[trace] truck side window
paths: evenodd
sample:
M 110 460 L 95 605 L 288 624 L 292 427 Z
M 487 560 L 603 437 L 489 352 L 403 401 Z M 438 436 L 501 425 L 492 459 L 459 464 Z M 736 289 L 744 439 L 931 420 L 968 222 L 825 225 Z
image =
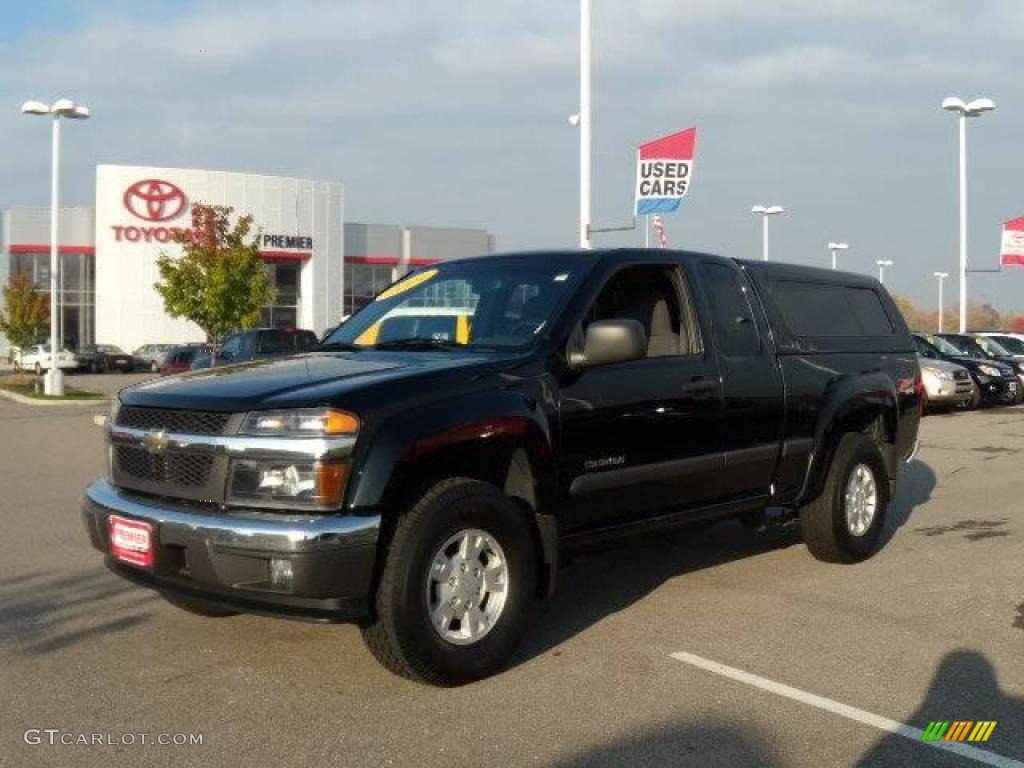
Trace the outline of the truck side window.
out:
M 689 302 L 680 303 L 681 280 L 675 267 L 659 266 L 627 266 L 615 274 L 604 286 L 585 317 L 584 326 L 597 320 L 625 318 L 637 320 L 643 326 L 648 338 L 647 358 L 695 354 L 699 349 Z
M 221 357 L 224 361 L 238 358 L 241 348 L 241 336 L 233 336 L 224 342 L 221 352 Z
M 729 266 L 704 262 L 699 267 L 703 282 L 708 292 L 715 338 L 721 353 L 727 356 L 740 357 L 756 356 L 760 351 L 760 342 L 754 320 L 753 312 L 744 288 L 737 275 Z

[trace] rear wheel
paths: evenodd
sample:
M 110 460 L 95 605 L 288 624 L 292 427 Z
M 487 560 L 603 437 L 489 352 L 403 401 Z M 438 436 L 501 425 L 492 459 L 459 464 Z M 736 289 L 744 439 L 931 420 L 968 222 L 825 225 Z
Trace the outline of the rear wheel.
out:
M 878 446 L 870 436 L 860 433 L 850 433 L 843 436 L 832 461 L 821 496 L 800 509 L 801 530 L 807 547 L 816 558 L 827 562 L 850 563 L 865 560 L 879 549 L 889 502 L 889 482 L 884 460 Z
M 507 664 L 520 642 L 537 595 L 537 551 L 529 521 L 522 508 L 490 484 L 457 477 L 437 483 L 397 522 L 376 596 L 374 621 L 362 631 L 369 649 L 382 664 L 395 673 L 420 682 L 446 686 L 463 684 L 494 674 Z

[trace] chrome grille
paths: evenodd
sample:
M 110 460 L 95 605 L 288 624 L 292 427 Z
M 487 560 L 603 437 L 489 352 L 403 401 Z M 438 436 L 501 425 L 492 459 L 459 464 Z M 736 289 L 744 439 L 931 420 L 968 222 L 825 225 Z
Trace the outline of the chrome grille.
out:
M 184 453 L 154 454 L 143 448 L 122 445 L 115 447 L 117 463 L 121 472 L 143 481 L 195 488 L 203 486 L 207 483 L 213 463 L 213 456 L 208 454 Z
M 223 434 L 231 417 L 229 413 L 154 408 L 131 406 L 122 406 L 118 411 L 116 423 L 120 426 L 152 431 L 162 431 L 178 434 L 193 434 L 212 435 Z

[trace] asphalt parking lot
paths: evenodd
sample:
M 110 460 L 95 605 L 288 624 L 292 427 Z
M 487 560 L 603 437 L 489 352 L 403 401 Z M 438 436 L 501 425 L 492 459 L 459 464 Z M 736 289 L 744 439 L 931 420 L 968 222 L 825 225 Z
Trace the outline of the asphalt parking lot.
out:
M 394 678 L 375 664 L 354 627 L 309 625 L 247 616 L 206 620 L 177 611 L 155 595 L 110 575 L 84 537 L 77 509 L 82 488 L 102 472 L 101 433 L 86 406 L 34 408 L 0 400 L 0 519 L 4 522 L 0 576 L 0 766 L 174 765 L 657 766 L 1019 765 L 1024 759 L 1024 522 L 1020 452 L 1024 445 L 1024 406 L 929 418 L 922 424 L 923 449 L 904 473 L 890 519 L 890 541 L 876 558 L 858 566 L 829 566 L 812 560 L 792 530 L 756 535 L 730 522 L 703 532 L 684 530 L 580 557 L 562 572 L 558 594 L 543 605 L 527 643 L 510 670 L 493 679 L 455 690 L 429 689 Z M 26 729 L 56 729 L 69 733 L 202 733 L 202 746 L 28 745 Z M 933 720 L 994 720 L 998 723 L 988 742 L 958 756 L 924 744 L 912 736 Z

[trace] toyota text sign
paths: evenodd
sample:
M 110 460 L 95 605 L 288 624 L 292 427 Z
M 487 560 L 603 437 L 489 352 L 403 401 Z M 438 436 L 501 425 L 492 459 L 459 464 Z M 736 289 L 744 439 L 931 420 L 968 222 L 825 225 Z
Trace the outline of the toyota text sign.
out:
M 679 207 L 681 200 L 688 192 L 691 183 L 697 128 L 693 127 L 649 142 L 639 146 L 635 194 L 635 211 L 637 215 L 673 212 Z

